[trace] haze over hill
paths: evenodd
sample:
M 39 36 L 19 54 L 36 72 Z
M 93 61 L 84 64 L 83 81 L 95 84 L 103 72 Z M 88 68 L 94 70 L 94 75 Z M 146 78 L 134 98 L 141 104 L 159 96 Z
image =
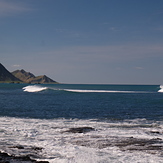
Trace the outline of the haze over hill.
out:
M 0 63 L 0 82 L 3 83 L 12 83 L 10 82 L 15 83 L 32 83 L 49 84 L 56 84 L 57 82 L 51 79 L 45 75 L 37 76 L 36 76 L 33 74 L 22 69 L 23 70 L 15 70 L 15 71 L 11 73 Z

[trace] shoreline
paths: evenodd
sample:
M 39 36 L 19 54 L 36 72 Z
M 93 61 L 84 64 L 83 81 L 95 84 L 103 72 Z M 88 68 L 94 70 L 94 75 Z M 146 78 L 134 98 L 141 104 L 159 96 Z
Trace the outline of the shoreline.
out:
M 47 161 L 39 161 L 29 158 L 31 157 L 27 155 L 23 156 L 17 156 L 6 154 L 8 153 L 2 152 L 0 150 L 0 163 L 10 163 L 11 161 L 15 163 L 21 163 L 19 162 L 24 163 L 50 163 Z
M 163 151 L 163 143 L 162 139 L 157 137 L 157 138 L 150 139 L 131 137 L 119 137 L 111 136 L 106 139 L 106 138 L 101 139 L 101 137 L 96 135 L 94 138 L 96 139 L 96 144 L 94 139 L 90 140 L 91 139 L 83 139 L 79 140 L 74 138 L 70 143 L 73 145 L 77 145 L 77 146 L 95 149 L 101 150 L 110 147 L 118 147 L 118 149 L 122 152 L 128 151 L 129 153 L 133 153 L 137 151 L 140 151 L 147 154 L 156 155 L 161 158 L 163 154 L 162 149 Z M 41 159 L 38 152 L 44 148 L 38 147 L 31 147 L 19 145 L 15 145 L 17 146 L 10 146 L 7 148 L 15 148 L 19 151 L 16 151 L 20 154 L 17 156 L 13 154 L 11 154 L 11 155 L 6 152 L 1 152 L 3 151 L 1 148 L 0 153 L 0 163 L 51 163 L 48 161 L 38 161 L 34 159 L 37 158 Z M 63 134 L 69 132 L 67 133 L 78 134 L 85 134 L 93 130 L 93 131 L 96 129 L 89 127 L 79 127 L 75 128 L 70 128 L 62 133 Z M 159 135 L 163 133 L 153 131 L 151 133 Z

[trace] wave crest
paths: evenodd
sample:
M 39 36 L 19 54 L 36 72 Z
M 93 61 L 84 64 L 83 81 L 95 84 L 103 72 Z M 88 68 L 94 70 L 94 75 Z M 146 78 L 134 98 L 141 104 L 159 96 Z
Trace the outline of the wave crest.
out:
M 35 85 L 30 85 L 32 86 L 27 86 L 22 88 L 24 91 L 29 92 L 38 92 L 48 89 L 47 87 L 43 87 Z
M 160 90 L 157 92 L 163 92 L 163 85 L 160 85 Z
M 92 93 L 90 92 L 97 93 L 106 93 L 104 92 L 113 93 L 135 93 L 135 91 L 123 91 L 109 90 L 85 90 L 71 89 L 64 89 L 64 91 L 74 92 L 78 92 L 83 93 L 81 92 L 86 93 L 84 92 Z
M 74 92 L 81 93 L 152 93 L 152 91 L 140 90 L 127 90 L 129 91 L 125 90 L 112 90 L 104 89 L 100 90 L 92 89 L 75 89 L 63 88 L 59 87 L 59 89 L 57 85 L 57 87 L 52 86 L 48 87 L 50 86 L 46 87 L 41 85 L 29 85 L 22 88 L 25 92 L 38 92 L 43 91 L 49 89 L 49 90 L 58 91 Z M 162 92 L 163 94 L 163 85 L 160 85 L 160 87 L 159 91 L 157 86 L 157 91 L 155 88 L 155 91 L 160 92 Z

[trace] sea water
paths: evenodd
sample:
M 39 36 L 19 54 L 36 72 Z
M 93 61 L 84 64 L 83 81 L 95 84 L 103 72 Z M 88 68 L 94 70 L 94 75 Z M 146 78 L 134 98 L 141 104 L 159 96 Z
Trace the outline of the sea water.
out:
M 54 163 L 128 163 L 163 163 L 163 86 L 155 85 L 93 85 L 65 84 L 41 85 L 13 84 L 0 84 L 0 151 L 11 155 L 20 156 L 27 155 L 36 160 L 44 160 Z

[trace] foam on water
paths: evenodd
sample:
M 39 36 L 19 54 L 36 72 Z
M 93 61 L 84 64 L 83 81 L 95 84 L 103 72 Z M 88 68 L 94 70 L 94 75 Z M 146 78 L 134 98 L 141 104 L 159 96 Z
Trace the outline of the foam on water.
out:
M 27 92 L 38 92 L 49 89 L 50 90 L 59 91 L 59 90 L 63 91 L 72 92 L 87 93 L 146 93 L 148 92 L 142 91 L 129 91 L 113 90 L 97 90 L 81 89 L 65 89 L 61 88 L 49 87 L 39 86 L 41 85 L 37 86 L 39 85 L 31 85 L 27 86 L 22 88 L 22 89 Z
M 85 93 L 83 92 L 87 93 L 85 92 L 91 93 L 89 92 L 96 93 L 135 93 L 135 91 L 123 91 L 109 90 L 85 90 L 71 89 L 64 89 L 65 91 L 74 92 L 78 92 L 83 93 L 81 92 Z
M 160 85 L 160 90 L 157 92 L 163 92 L 163 85 Z
M 152 147 L 154 141 L 154 147 L 158 146 L 159 149 L 162 144 L 157 144 L 158 142 L 163 143 L 161 140 L 163 140 L 163 133 L 162 135 L 163 126 L 162 122 L 156 122 L 148 121 L 145 119 L 139 119 L 122 121 L 113 122 L 115 121 L 104 121 L 90 120 L 68 119 L 54 119 L 48 120 L 42 119 L 25 119 L 5 117 L 0 117 L 0 149 L 7 153 L 17 155 L 21 155 L 28 154 L 34 157 L 38 160 L 46 160 L 52 163 L 70 163 L 83 163 L 83 162 L 87 163 L 110 162 L 115 163 L 119 162 L 126 163 L 136 162 L 151 163 L 155 162 L 160 163 L 163 161 L 162 152 L 161 150 L 146 150 L 146 146 Z M 78 127 L 83 127 L 86 126 L 94 128 L 95 130 L 89 132 L 83 133 L 75 133 L 67 132 L 68 129 Z M 38 147 L 42 150 L 32 151 L 33 147 Z M 20 148 L 20 149 L 15 147 L 22 147 L 23 145 L 24 149 Z M 135 141 L 137 144 L 131 143 Z M 146 145 L 143 143 L 147 141 Z M 138 150 L 133 150 L 136 148 Z
M 36 85 L 31 85 L 29 86 L 23 87 L 22 89 L 27 92 L 38 92 L 48 89 L 48 87 L 44 87 Z

